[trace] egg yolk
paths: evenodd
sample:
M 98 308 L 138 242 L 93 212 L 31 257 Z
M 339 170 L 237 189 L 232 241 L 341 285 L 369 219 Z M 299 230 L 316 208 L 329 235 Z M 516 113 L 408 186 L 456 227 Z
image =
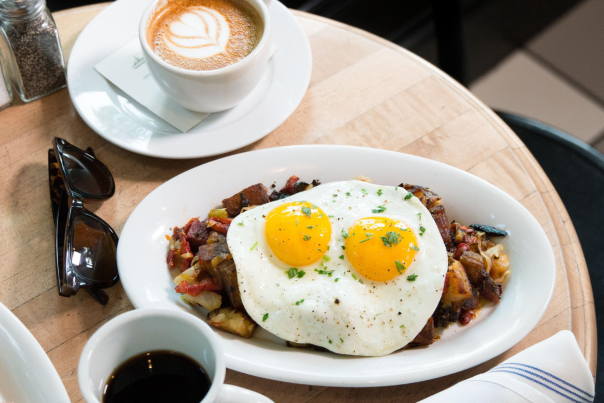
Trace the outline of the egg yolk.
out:
M 354 268 L 363 276 L 372 281 L 388 281 L 403 273 L 412 263 L 418 249 L 416 236 L 407 226 L 404 222 L 384 217 L 369 217 L 358 220 L 344 235 L 346 256 Z
M 309 265 L 320 259 L 327 251 L 327 247 L 331 237 L 331 224 L 328 217 L 319 207 L 308 202 L 291 202 L 282 204 L 271 211 L 266 217 L 265 236 L 269 246 L 276 257 L 285 264 L 296 267 Z

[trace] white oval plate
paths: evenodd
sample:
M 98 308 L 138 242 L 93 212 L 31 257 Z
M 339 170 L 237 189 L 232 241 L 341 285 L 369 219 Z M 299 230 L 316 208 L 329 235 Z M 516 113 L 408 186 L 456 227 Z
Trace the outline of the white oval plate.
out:
M 193 158 L 217 155 L 243 147 L 256 141 L 272 132 L 290 116 L 302 100 L 310 82 L 312 67 L 312 57 L 309 42 L 302 28 L 293 15 L 285 6 L 276 0 L 272 0 L 269 9 L 273 24 L 273 44 L 278 46 L 261 81 L 251 94 L 235 107 L 224 112 L 212 114 L 186 133 L 182 133 L 133 100 L 93 69 L 95 65 L 138 36 L 139 21 L 144 11 L 152 0 L 120 0 L 111 4 L 90 22 L 78 37 L 70 56 L 67 71 L 68 88 L 73 103 L 82 119 L 98 134 L 113 144 L 133 152 L 156 157 L 176 159 Z
M 228 368 L 256 376 L 287 382 L 315 385 L 351 387 L 384 386 L 423 381 L 460 371 L 484 362 L 502 353 L 517 343 L 533 329 L 543 315 L 553 293 L 555 281 L 555 262 L 553 252 L 546 235 L 537 221 L 522 205 L 502 191 L 477 177 L 447 165 L 419 157 L 383 150 L 344 146 L 292 146 L 244 153 L 217 160 L 190 170 L 168 181 L 149 194 L 131 214 L 122 232 L 117 253 L 119 272 L 125 291 L 136 308 L 159 307 L 185 310 L 205 320 L 207 311 L 184 304 L 173 290 L 174 286 L 166 264 L 168 242 L 165 237 L 175 225 L 182 226 L 192 217 L 207 215 L 208 210 L 247 186 L 260 182 L 268 186 L 276 182 L 278 189 L 294 173 L 306 182 L 319 178 L 323 183 L 351 179 L 358 175 L 369 176 L 374 183 L 395 186 L 403 182 L 426 186 L 441 195 L 449 217 L 465 224 L 478 223 L 505 228 L 510 234 L 501 241 L 510 257 L 512 274 L 504 289 L 503 298 L 498 306 L 484 308 L 477 320 L 464 327 L 453 325 L 444 332 L 441 339 L 429 347 L 399 351 L 384 357 L 353 357 L 286 347 L 285 342 L 259 328 L 251 339 L 243 339 L 225 332 L 217 331 L 224 341 Z
M 70 399 L 56 370 L 45 352 L 35 338 L 13 313 L 0 303 L 0 402 L 62 403 L 69 403 Z

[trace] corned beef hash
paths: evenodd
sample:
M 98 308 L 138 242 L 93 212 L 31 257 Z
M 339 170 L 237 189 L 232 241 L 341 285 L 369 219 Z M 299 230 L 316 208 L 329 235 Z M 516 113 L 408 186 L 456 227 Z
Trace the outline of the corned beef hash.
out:
M 457 321 L 463 325 L 469 324 L 485 303 L 497 304 L 502 296 L 502 286 L 510 272 L 508 258 L 501 245 L 491 240 L 508 234 L 504 231 L 485 225 L 464 226 L 454 221 L 450 224 L 440 196 L 423 186 L 403 184 L 396 187 L 373 184 L 368 178 L 322 184 L 317 180 L 307 183 L 292 175 L 282 190 L 269 192 L 263 184 L 255 184 L 224 200 L 221 207 L 209 211 L 207 217 L 192 218 L 183 228 L 175 227 L 169 240 L 168 267 L 175 272 L 176 292 L 182 294 L 183 301 L 206 308 L 210 325 L 243 337 L 250 337 L 258 325 L 296 347 L 310 347 L 347 355 L 382 356 L 407 346 L 432 344 L 438 337 L 438 329 Z

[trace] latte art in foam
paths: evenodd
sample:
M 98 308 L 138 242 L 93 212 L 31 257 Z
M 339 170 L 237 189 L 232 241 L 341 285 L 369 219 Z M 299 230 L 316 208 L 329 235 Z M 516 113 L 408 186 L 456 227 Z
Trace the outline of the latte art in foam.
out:
M 170 0 L 165 7 L 157 11 L 147 31 L 147 40 L 154 53 L 168 63 L 177 67 L 193 70 L 212 70 L 228 66 L 244 58 L 255 48 L 263 34 L 263 25 L 259 13 L 245 0 Z
M 207 7 L 192 8 L 177 19 L 170 23 L 169 28 L 162 32 L 162 38 L 167 47 L 176 54 L 185 57 L 195 59 L 204 59 L 226 51 L 230 35 L 230 30 L 229 23 L 223 15 L 216 11 Z

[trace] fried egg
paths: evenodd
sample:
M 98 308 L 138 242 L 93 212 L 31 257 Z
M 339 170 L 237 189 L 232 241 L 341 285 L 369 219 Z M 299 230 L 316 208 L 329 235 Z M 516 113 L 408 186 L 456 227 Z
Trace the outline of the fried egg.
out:
M 439 231 L 431 215 L 418 199 L 401 187 L 382 186 L 359 181 L 344 181 L 323 184 L 307 191 L 251 209 L 233 220 L 228 233 L 227 242 L 235 263 L 242 301 L 250 317 L 266 330 L 285 340 L 316 345 L 341 354 L 371 356 L 386 355 L 403 347 L 413 340 L 431 316 L 441 298 L 447 266 L 447 253 Z

